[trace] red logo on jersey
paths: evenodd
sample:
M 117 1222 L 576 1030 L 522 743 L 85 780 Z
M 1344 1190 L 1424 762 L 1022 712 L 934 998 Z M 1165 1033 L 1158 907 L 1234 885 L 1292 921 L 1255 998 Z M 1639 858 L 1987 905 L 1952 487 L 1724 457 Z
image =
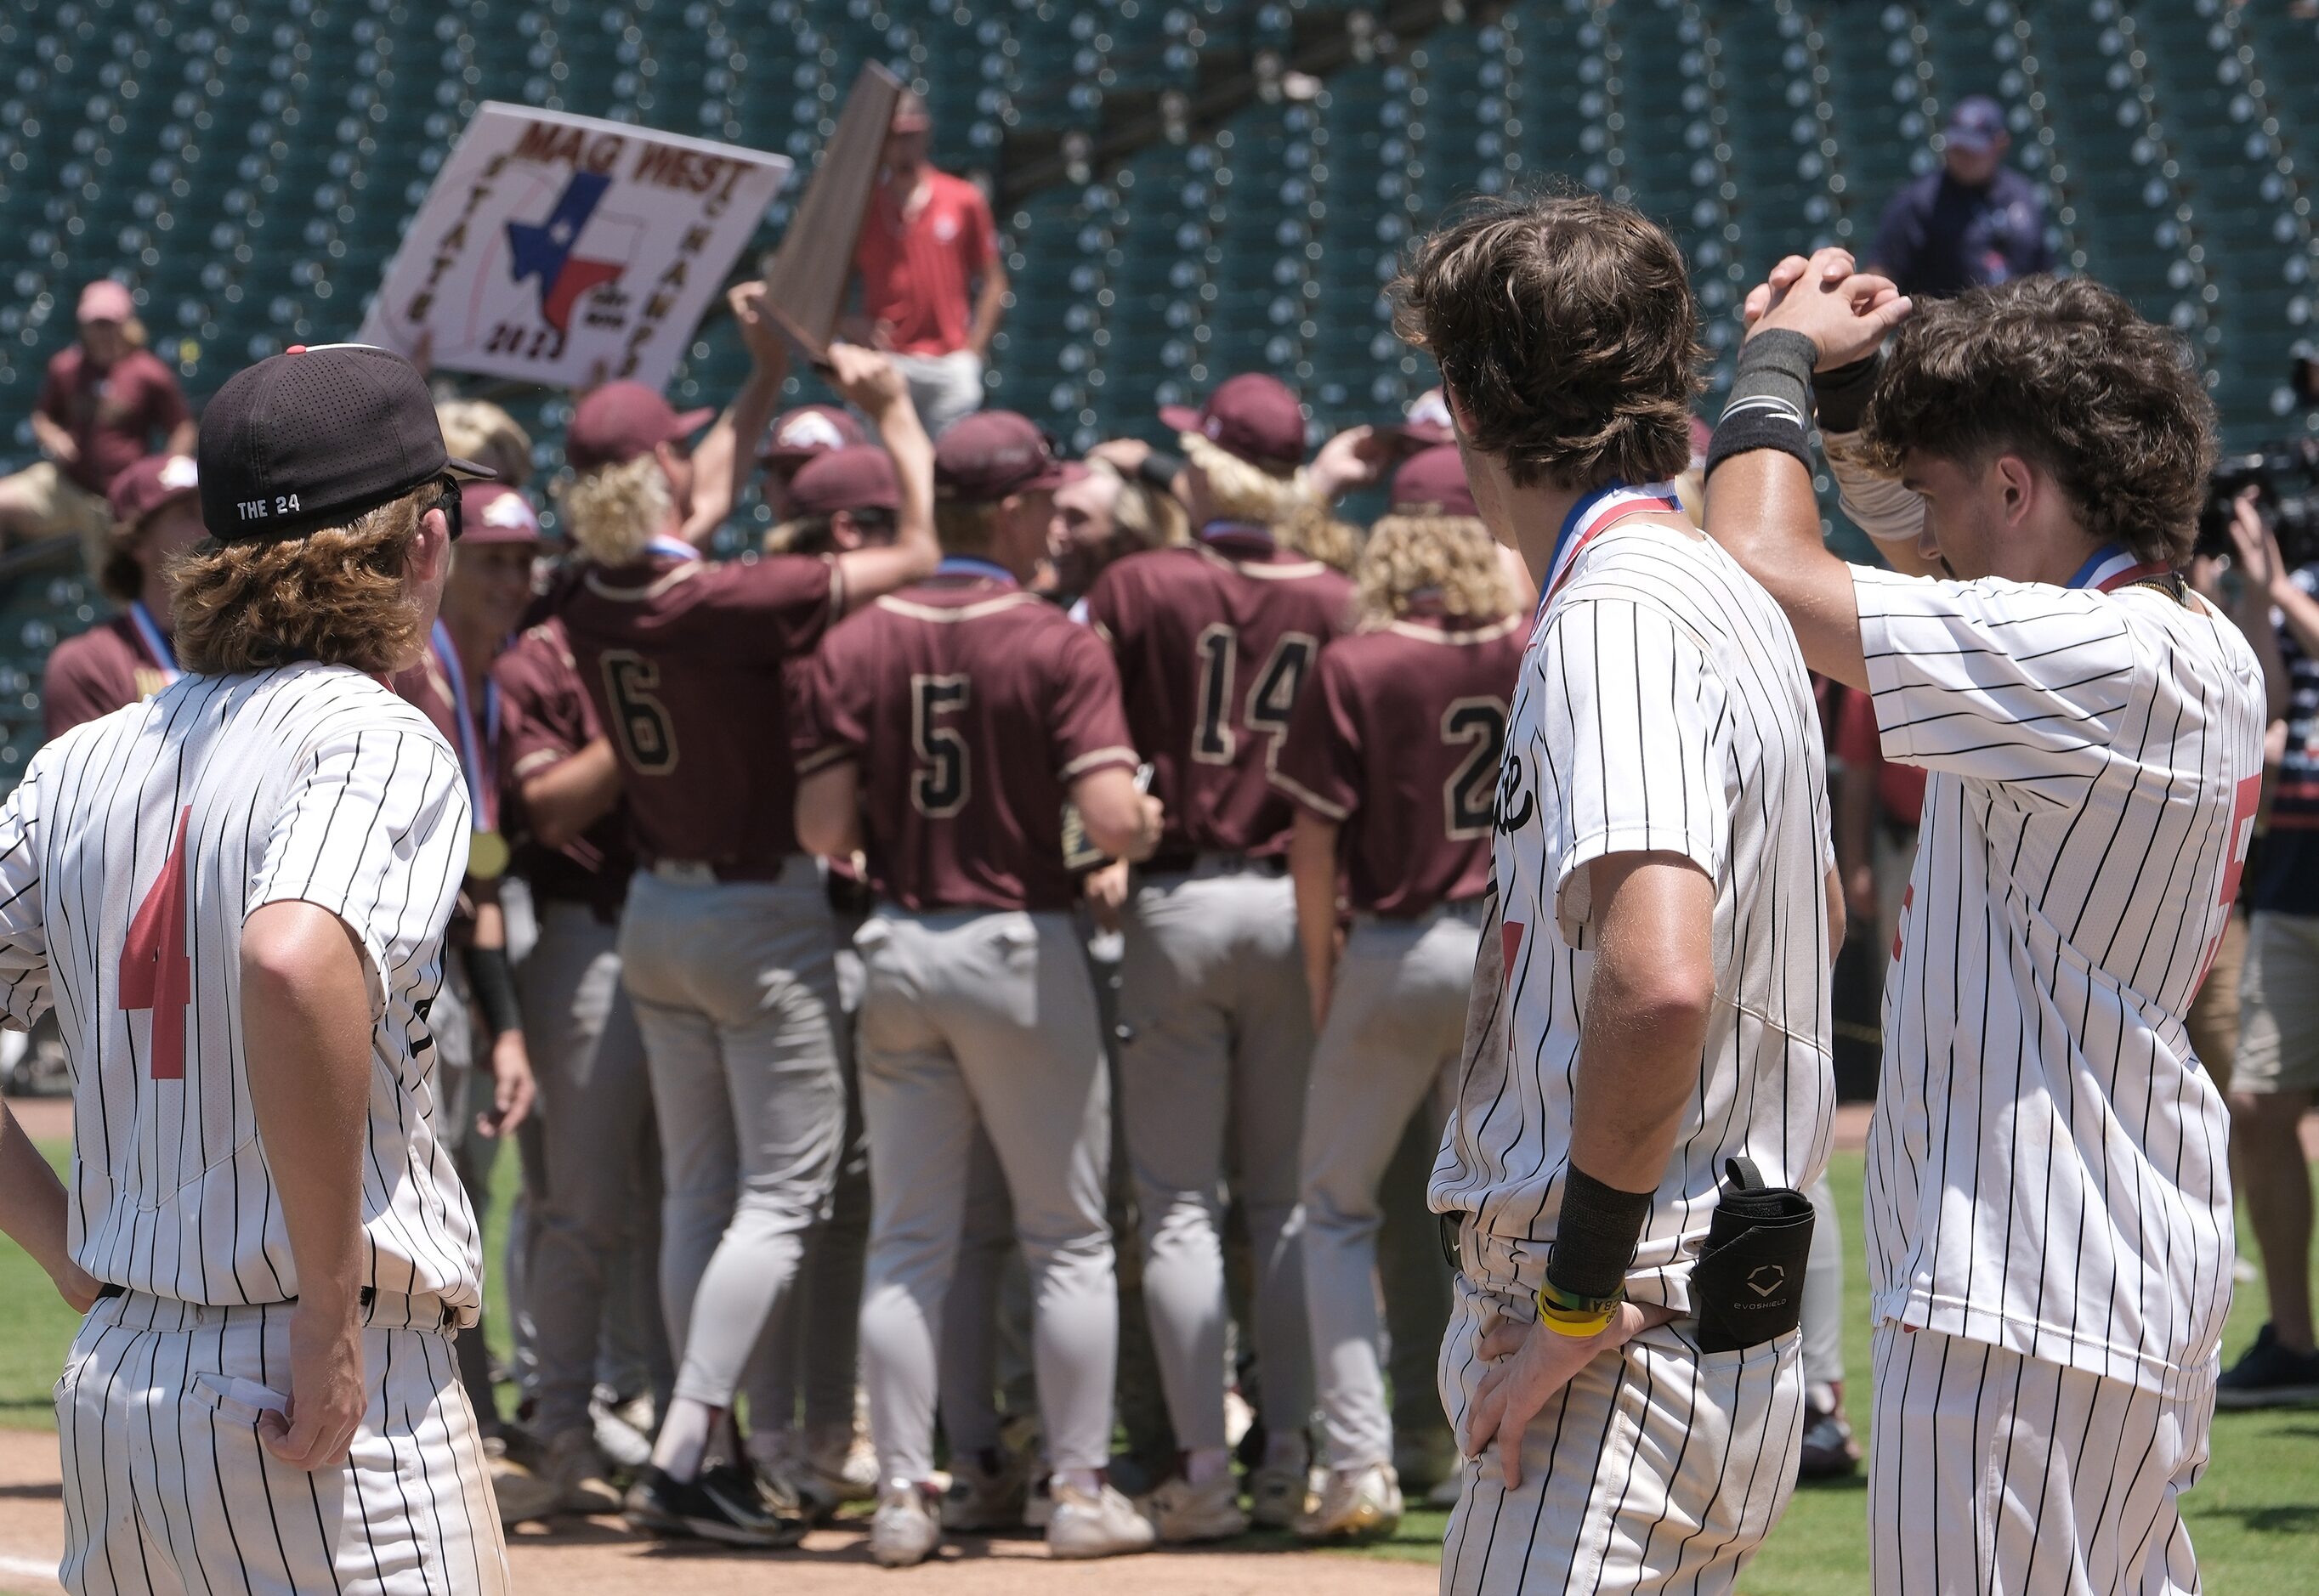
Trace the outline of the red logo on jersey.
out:
M 1523 923 L 1507 922 L 1502 924 L 1502 980 L 1510 981 L 1517 962 L 1526 927 Z
M 149 1076 L 156 1080 L 182 1080 L 185 1075 L 185 1021 L 191 996 L 190 964 L 185 948 L 186 884 L 184 852 L 190 809 L 182 810 L 171 850 L 154 883 L 135 913 L 123 946 L 119 969 L 120 999 L 124 1011 L 151 1011 Z

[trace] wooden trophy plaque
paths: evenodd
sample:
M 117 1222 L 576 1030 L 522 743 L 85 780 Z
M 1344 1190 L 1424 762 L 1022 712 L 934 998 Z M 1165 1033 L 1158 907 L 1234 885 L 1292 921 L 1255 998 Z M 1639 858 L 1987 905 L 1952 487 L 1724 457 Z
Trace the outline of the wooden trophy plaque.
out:
M 765 266 L 766 303 L 775 324 L 811 365 L 826 370 L 828 347 L 841 313 L 857 239 L 880 171 L 887 135 L 903 86 L 892 72 L 874 62 L 863 67 L 780 245 Z

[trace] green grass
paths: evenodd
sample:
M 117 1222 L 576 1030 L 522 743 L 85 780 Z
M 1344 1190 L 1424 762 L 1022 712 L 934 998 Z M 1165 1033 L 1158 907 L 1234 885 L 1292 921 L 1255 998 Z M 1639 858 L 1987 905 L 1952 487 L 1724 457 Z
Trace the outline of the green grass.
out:
M 2220 1596 L 2311 1588 L 2314 1535 L 2319 1521 L 2319 1409 L 2216 1416 L 2213 1429 L 2213 1462 L 2206 1479 L 2185 1500 L 2185 1512 L 2208 1590 Z M 1746 1596 L 1847 1596 L 1868 1588 L 1865 1487 L 1858 1478 L 1844 1483 L 1804 1487 L 1740 1585 Z M 46 1429 L 51 1426 L 50 1390 L 76 1321 L 28 1258 L 0 1239 L 0 1427 Z M 1846 1406 L 1864 1444 L 1872 1407 L 1866 1280 L 1860 1267 L 1863 1158 L 1839 1152 L 1831 1177 L 1843 1216 L 1846 1250 Z M 1393 1542 L 1341 1554 L 1422 1561 L 1436 1559 L 1448 1517 L 1444 1512 L 1411 1512 Z M 2251 1340 L 2260 1320 L 2260 1291 L 2241 1290 L 2225 1333 L 2226 1361 Z M 498 1160 L 493 1185 L 499 1195 L 488 1228 L 491 1260 L 501 1258 L 507 1206 L 518 1177 L 512 1154 Z M 1291 1545 L 1286 1537 L 1250 1537 L 1249 1549 Z M 505 1314 L 492 1316 L 492 1339 L 504 1356 Z M 43 1147 L 61 1165 L 61 1143 Z

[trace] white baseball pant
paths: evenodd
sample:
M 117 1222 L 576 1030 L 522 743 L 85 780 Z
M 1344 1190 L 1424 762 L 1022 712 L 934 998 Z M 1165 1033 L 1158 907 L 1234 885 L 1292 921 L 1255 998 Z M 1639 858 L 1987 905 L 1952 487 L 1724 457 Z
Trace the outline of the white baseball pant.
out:
M 814 861 L 797 855 L 779 882 L 681 884 L 640 870 L 631 885 L 618 950 L 645 1043 L 664 1172 L 662 1292 L 672 1346 L 681 1348 L 675 1396 L 728 1408 L 770 1312 L 795 1283 L 805 1231 L 826 1211 L 844 1140 L 845 1111 L 840 1050 L 847 1045 L 836 992 L 830 913 Z
M 1982 1342 L 1884 1322 L 1874 1330 L 1875 1413 L 1869 1466 L 1873 1588 L 1879 1596 L 1929 1596 L 1993 1591 L 2004 1596 L 2074 1596 L 2093 1591 L 2149 1596 L 2195 1596 L 2201 1581 L 2178 1499 L 2205 1471 L 2213 1405 L 2211 1377 L 2176 1398 Z
M 167 1596 L 240 1591 L 258 1596 L 331 1591 L 348 1596 L 495 1596 L 510 1589 L 504 1546 L 480 1437 L 436 1298 L 379 1297 L 361 1339 L 368 1403 L 346 1465 L 309 1473 L 275 1460 L 257 1437 L 260 1411 L 287 1405 L 293 1305 L 212 1308 L 130 1293 L 99 1302 L 81 1326 L 56 1389 L 68 1540 L 59 1581 L 76 1596 Z
M 1309 999 L 1295 932 L 1293 889 L 1286 878 L 1223 862 L 1187 874 L 1150 878 L 1134 896 L 1123 924 L 1122 1109 L 1145 1249 L 1143 1291 L 1178 1446 L 1194 1451 L 1227 1446 L 1224 1402 L 1226 1300 L 1221 1225 L 1227 1163 L 1245 1214 L 1254 1267 L 1254 1339 L 1261 1380 L 1261 1411 L 1268 1437 L 1301 1435 L 1308 1424 L 1313 1385 L 1297 1202 L 1297 1158 L 1313 1044 Z
M 1541 1596 L 1618 1591 L 1728 1593 L 1792 1494 L 1806 1402 L 1799 1331 L 1741 1351 L 1701 1354 L 1683 1321 L 1648 1331 L 1587 1365 L 1534 1419 L 1522 1438 L 1522 1486 L 1508 1492 L 1495 1448 L 1466 1462 L 1461 1494 L 1447 1528 L 1439 1588 L 1445 1596 Z M 1464 1436 L 1467 1411 L 1487 1366 L 1477 1354 L 1480 1339 L 1500 1317 L 1535 1322 L 1535 1300 L 1521 1290 L 1483 1290 L 1462 1276 L 1439 1373 L 1452 1429 Z
M 1394 1462 L 1394 1437 L 1381 1371 L 1382 1330 L 1376 1277 L 1383 1177 L 1410 1121 L 1439 1096 L 1438 1087 L 1460 1053 L 1481 920 L 1479 905 L 1445 906 L 1416 920 L 1359 916 L 1346 941 L 1306 1093 L 1301 1159 L 1305 1293 L 1327 1465 L 1338 1470 Z M 1440 1105 L 1427 1116 L 1439 1132 Z
M 862 1309 L 862 1360 L 882 1479 L 924 1480 L 932 1474 L 939 1342 L 960 1242 L 976 1127 L 986 1132 L 1005 1174 L 1034 1300 L 1034 1360 L 1050 1466 L 1055 1470 L 1100 1469 L 1108 1460 L 1117 1330 L 1115 1285 L 1104 1195 L 1109 1150 L 1109 1087 L 1084 949 L 1067 914 L 970 911 L 918 915 L 882 908 L 856 935 L 868 976 L 860 1026 L 862 1099 L 870 1138 L 873 1212 Z

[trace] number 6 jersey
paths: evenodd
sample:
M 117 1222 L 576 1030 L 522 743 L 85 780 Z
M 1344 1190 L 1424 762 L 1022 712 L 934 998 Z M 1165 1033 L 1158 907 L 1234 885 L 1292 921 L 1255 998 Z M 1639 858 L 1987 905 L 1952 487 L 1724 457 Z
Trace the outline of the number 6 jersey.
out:
M 302 663 L 258 672 L 183 678 L 155 699 L 77 726 L 41 749 L 0 812 L 0 1008 L 21 1027 L 54 1004 L 75 1078 L 75 1142 L 68 1219 L 73 1256 L 98 1279 L 156 1295 L 214 1305 L 284 1303 L 300 1291 L 283 1213 L 258 1133 L 242 1051 L 239 951 L 246 916 L 270 902 L 301 899 L 334 913 L 360 941 L 369 987 L 374 1059 L 361 1174 L 366 1285 L 384 1293 L 438 1295 L 471 1323 L 480 1303 L 479 1231 L 437 1131 L 435 1055 L 424 1015 L 442 980 L 442 936 L 465 865 L 470 816 L 456 755 L 425 717 L 374 679 L 347 668 Z
M 1105 570 L 1087 596 L 1087 618 L 1114 651 L 1134 744 L 1154 765 L 1153 792 L 1166 806 L 1165 835 L 1148 871 L 1185 871 L 1202 852 L 1274 854 L 1282 850 L 1294 811 L 1288 798 L 1269 781 L 1304 681 L 1324 645 L 1349 626 L 1353 591 L 1347 579 L 1318 562 L 1278 547 L 1265 528 L 1217 524 L 1188 547 L 1162 548 L 1125 556 Z

